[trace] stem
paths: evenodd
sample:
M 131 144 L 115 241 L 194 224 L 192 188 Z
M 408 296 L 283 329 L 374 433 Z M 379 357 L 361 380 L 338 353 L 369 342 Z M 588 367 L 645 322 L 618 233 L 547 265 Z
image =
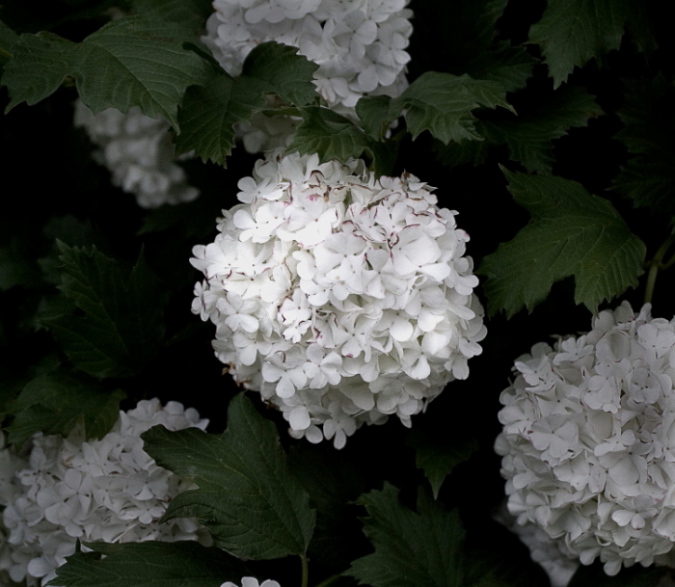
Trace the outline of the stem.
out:
M 316 586 L 317 587 L 327 587 L 341 577 L 342 575 L 338 573 L 331 576 L 326 579 Z
M 301 560 L 302 570 L 302 578 L 301 587 L 308 587 L 308 560 L 305 554 L 303 553 L 299 555 Z
M 656 280 L 659 270 L 664 270 L 671 266 L 675 261 L 675 254 L 666 262 L 662 261 L 668 250 L 675 241 L 675 235 L 671 235 L 660 247 L 652 260 L 648 263 L 649 271 L 645 291 L 644 303 L 651 303 L 655 286 Z

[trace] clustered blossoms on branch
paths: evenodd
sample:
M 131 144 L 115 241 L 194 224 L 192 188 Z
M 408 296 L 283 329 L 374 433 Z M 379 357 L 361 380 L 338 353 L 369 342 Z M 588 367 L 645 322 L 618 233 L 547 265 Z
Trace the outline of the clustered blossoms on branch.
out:
M 479 281 L 472 273 L 472 259 L 464 256 L 468 236 L 455 225 L 455 212 L 439 207 L 430 187 L 411 175 L 375 178 L 360 161 L 319 163 L 318 156 L 272 154 L 256 163 L 253 176 L 239 180 L 239 204 L 223 213 L 215 243 L 194 247 L 192 263 L 207 279 L 196 286 L 193 311 L 217 325 L 214 349 L 240 385 L 261 392 L 263 398 L 281 409 L 294 437 L 316 442 L 332 438 L 339 449 L 361 424 L 380 424 L 393 414 L 406 424 L 453 379 L 468 377 L 467 359 L 482 352 L 478 343 L 485 335 L 482 306 L 472 291 Z
M 410 19 L 413 12 L 406 8 L 407 0 L 362 0 L 356 3 L 338 0 L 213 0 L 214 13 L 207 21 L 207 35 L 202 39 L 228 73 L 238 75 L 249 52 L 261 42 L 273 41 L 298 48 L 299 53 L 319 66 L 315 74 L 315 84 L 320 95 L 332 109 L 351 118 L 355 117 L 354 107 L 361 96 L 383 94 L 396 97 L 408 86 L 405 73 L 410 57 L 406 50 L 412 30 Z M 286 117 L 267 117 L 259 113 L 254 118 L 251 125 L 240 129 L 246 149 L 250 152 L 258 152 L 271 148 L 284 146 L 295 125 Z
M 191 427 L 205 429 L 208 421 L 201 419 L 195 409 L 185 409 L 179 402 L 169 402 L 164 408 L 157 399 L 139 402 L 136 408 L 127 412 L 122 411 L 113 429 L 100 440 L 85 440 L 77 427 L 66 439 L 55 435 L 44 436 L 40 433 L 32 437 L 29 455 L 16 455 L 8 447 L 0 451 L 0 505 L 4 506 L 2 521 L 7 541 L 0 553 L 0 572 L 5 569 L 12 580 L 18 582 L 30 577 L 40 579 L 43 585 L 55 576 L 55 571 L 76 549 L 76 541 L 131 542 L 149 540 L 167 541 L 208 539 L 194 519 L 178 519 L 158 524 L 170 500 L 181 491 L 191 488 L 177 476 L 160 466 L 144 451 L 140 434 L 160 423 L 170 430 L 179 430 Z
M 123 113 L 116 109 L 110 108 L 95 114 L 78 99 L 75 108 L 74 125 L 84 127 L 93 143 L 98 146 L 95 156 L 98 162 L 111 171 L 113 184 L 136 196 L 138 205 L 144 208 L 155 208 L 165 204 L 176 204 L 193 200 L 200 194 L 196 188 L 188 184 L 185 172 L 176 162 L 176 157 L 169 123 L 163 120 L 151 118 L 145 115 L 136 107 L 130 109 L 128 113 Z
M 558 340 L 552 348 L 542 342 L 515 362 L 516 380 L 500 395 L 504 407 L 498 415 L 504 427 L 496 442 L 496 451 L 503 456 L 502 473 L 507 480 L 508 508 L 520 524 L 535 524 L 554 540 L 564 555 L 578 558 L 586 566 L 599 557 L 608 575 L 615 575 L 623 565 L 669 564 L 675 542 L 675 366 L 675 320 L 651 319 L 649 305 L 645 305 L 637 316 L 626 301 L 614 311 L 602 311 L 593 322 L 593 329 L 586 335 Z
M 251 577 L 242 577 L 242 582 L 241 587 L 280 587 L 280 584 L 276 581 L 268 579 L 259 584 L 258 579 Z M 232 582 L 228 581 L 224 583 L 219 587 L 240 587 Z

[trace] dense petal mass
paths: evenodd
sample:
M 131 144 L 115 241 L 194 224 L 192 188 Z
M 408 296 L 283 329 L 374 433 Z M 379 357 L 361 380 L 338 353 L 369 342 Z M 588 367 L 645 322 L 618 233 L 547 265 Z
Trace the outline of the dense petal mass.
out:
M 354 106 L 363 95 L 388 95 L 396 98 L 407 86 L 406 66 L 410 59 L 406 50 L 412 30 L 412 11 L 406 7 L 407 1 L 364 0 L 357 2 L 338 0 L 269 1 L 265 0 L 213 0 L 214 12 L 207 22 L 207 33 L 202 39 L 225 70 L 232 75 L 238 75 L 249 52 L 260 43 L 274 41 L 298 48 L 300 53 L 319 66 L 315 74 L 315 84 L 318 92 L 331 108 L 348 117 L 355 118 Z M 269 117 L 259 113 L 247 126 L 238 128 L 246 149 L 253 153 L 284 146 L 297 125 L 290 117 Z
M 472 291 L 479 281 L 472 274 L 472 258 L 464 256 L 467 234 L 455 227 L 455 212 L 439 208 L 431 188 L 407 173 L 399 178 L 375 178 L 360 161 L 318 163 L 318 157 L 274 152 L 256 164 L 253 177 L 239 181 L 241 203 L 224 212 L 218 223 L 219 232 L 214 243 L 193 248 L 192 265 L 204 273 L 205 281 L 196 285 L 193 312 L 216 324 L 215 352 L 239 384 L 256 391 L 283 412 L 293 436 L 317 442 L 325 437 L 341 448 L 360 425 L 383 423 L 391 414 L 407 425 L 451 380 L 468 376 L 467 359 L 482 352 L 479 343 L 485 335 L 482 306 Z M 551 440 L 555 452 L 564 438 Z
M 520 526 L 536 525 L 555 545 L 563 558 L 577 558 L 585 565 L 599 557 L 609 575 L 617 574 L 622 565 L 668 563 L 675 545 L 675 503 L 672 498 L 675 475 L 675 404 L 673 384 L 675 377 L 675 321 L 651 317 L 648 304 L 636 315 L 626 301 L 614 311 L 603 311 L 595 318 L 590 333 L 557 341 L 553 347 L 540 343 L 515 362 L 516 380 L 500 395 L 503 408 L 498 415 L 504 429 L 496 441 L 495 449 L 502 457 L 502 474 L 507 479 L 508 508 Z
M 142 401 L 133 410 L 122 412 L 113 429 L 100 440 L 83 438 L 78 427 L 66 439 L 53 435 L 34 434 L 27 454 L 16 455 L 8 448 L 0 451 L 0 505 L 4 507 L 0 526 L 6 533 L 6 544 L 0 544 L 0 571 L 6 570 L 13 581 L 29 580 L 29 584 L 45 584 L 55 576 L 55 570 L 77 549 L 77 541 L 134 542 L 149 540 L 174 541 L 206 538 L 196 520 L 183 518 L 159 523 L 170 500 L 191 485 L 156 463 L 143 449 L 141 434 L 158 423 L 173 431 L 192 427 L 205 428 L 208 422 L 200 418 L 195 409 L 186 409 L 176 401 L 163 406 L 156 400 Z

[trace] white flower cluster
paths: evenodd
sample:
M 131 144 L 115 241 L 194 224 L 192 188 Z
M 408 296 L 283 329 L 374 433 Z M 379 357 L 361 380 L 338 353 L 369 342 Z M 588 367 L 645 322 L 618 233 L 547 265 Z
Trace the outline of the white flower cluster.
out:
M 166 204 L 176 204 L 194 200 L 199 194 L 198 190 L 188 184 L 185 172 L 177 163 L 168 121 L 147 117 L 136 106 L 126 113 L 110 108 L 95 114 L 78 99 L 75 108 L 74 125 L 84 127 L 93 143 L 98 146 L 95 156 L 100 163 L 110 170 L 113 184 L 136 196 L 138 205 L 144 208 L 154 208 Z
M 280 587 L 280 584 L 276 581 L 270 579 L 266 580 L 261 583 L 256 578 L 252 577 L 242 577 L 242 582 L 241 587 Z M 232 582 L 227 582 L 223 583 L 220 587 L 240 587 Z
M 255 165 L 253 176 L 239 180 L 239 204 L 223 213 L 215 243 L 194 247 L 192 265 L 204 273 L 206 280 L 196 286 L 193 311 L 217 325 L 214 347 L 219 360 L 228 365 L 236 381 L 281 409 L 294 437 L 306 437 L 311 443 L 332 438 L 339 449 L 362 423 L 378 424 L 395 414 L 408 427 L 411 419 L 453 379 L 468 377 L 467 359 L 482 352 L 478 343 L 485 335 L 482 306 L 473 292 L 479 281 L 472 273 L 472 258 L 464 256 L 467 234 L 456 228 L 454 211 L 439 207 L 431 188 L 411 175 L 376 179 L 360 161 L 319 163 L 317 156 L 270 154 Z
M 515 362 L 516 381 L 500 395 L 504 406 L 498 417 L 504 427 L 496 442 L 496 450 L 502 457 L 502 474 L 507 480 L 508 508 L 521 525 L 532 523 L 543 529 L 565 555 L 577 557 L 586 566 L 599 556 L 608 575 L 615 575 L 623 565 L 665 563 L 675 543 L 675 326 L 675 320 L 651 319 L 649 305 L 645 305 L 637 316 L 626 302 L 614 311 L 602 311 L 593 322 L 593 329 L 586 335 L 558 340 L 552 348 L 542 342 Z
M 208 422 L 201 419 L 194 409 L 185 409 L 178 402 L 169 402 L 164 408 L 157 399 L 140 402 L 134 410 L 121 413 L 112 431 L 99 440 L 84 440 L 77 428 L 66 440 L 59 436 L 37 434 L 33 437 L 29 455 L 15 455 L 8 447 L 0 451 L 0 505 L 4 506 L 2 521 L 6 534 L 6 543 L 0 554 L 0 572 L 5 569 L 14 582 L 37 577 L 44 584 L 55 576 L 55 571 L 76 548 L 76 541 L 131 542 L 149 540 L 173 541 L 199 539 L 202 533 L 196 521 L 189 519 L 180 519 L 158 524 L 171 498 L 188 487 L 178 476 L 158 466 L 144 450 L 140 434 L 160 423 L 171 431 L 192 427 L 205 428 Z
M 238 75 L 249 52 L 261 42 L 274 41 L 298 48 L 299 53 L 319 66 L 315 74 L 315 84 L 319 93 L 331 108 L 345 115 L 355 117 L 354 107 L 361 96 L 383 94 L 396 97 L 407 87 L 405 72 L 410 57 L 406 51 L 412 30 L 410 19 L 413 13 L 406 8 L 407 0 L 213 0 L 215 11 L 207 21 L 207 35 L 202 39 L 228 73 Z M 293 129 L 287 118 L 258 115 L 250 127 L 240 129 L 247 151 L 254 152 L 285 145 L 285 140 Z

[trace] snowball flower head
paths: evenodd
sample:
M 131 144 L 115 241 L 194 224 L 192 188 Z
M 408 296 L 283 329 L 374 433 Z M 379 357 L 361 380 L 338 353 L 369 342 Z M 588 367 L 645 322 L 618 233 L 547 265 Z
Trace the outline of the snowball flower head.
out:
M 496 451 L 503 456 L 502 473 L 507 481 L 508 507 L 520 525 L 535 524 L 554 540 L 564 555 L 578 557 L 586 566 L 599 557 L 607 574 L 616 575 L 622 566 L 667 564 L 675 544 L 675 396 L 673 385 L 675 374 L 675 320 L 651 318 L 648 304 L 636 315 L 626 301 L 614 311 L 602 311 L 593 321 L 593 329 L 585 335 L 561 339 L 552 346 L 541 343 L 515 362 L 516 380 L 500 395 L 503 407 L 498 416 L 504 427 L 496 442 Z
M 215 243 L 194 247 L 191 262 L 206 278 L 196 286 L 193 311 L 217 325 L 214 349 L 240 385 L 256 391 L 282 411 L 293 435 L 317 443 L 325 437 L 341 448 L 360 424 L 382 423 L 393 414 L 406 425 L 453 379 L 468 377 L 467 359 L 482 352 L 478 342 L 484 337 L 483 310 L 473 291 L 479 281 L 472 273 L 472 260 L 464 255 L 468 235 L 455 226 L 455 212 L 439 207 L 431 188 L 411 175 L 375 178 L 360 161 L 319 163 L 318 156 L 273 153 L 256 163 L 253 176 L 240 180 L 238 197 L 241 203 L 223 213 Z
M 251 577 L 243 577 L 242 580 L 241 587 L 280 587 L 280 584 L 276 581 L 268 579 L 259 584 L 258 579 Z M 219 587 L 238 587 L 240 586 L 230 581 L 224 583 Z
M 99 146 L 95 156 L 100 163 L 110 170 L 113 184 L 136 196 L 138 205 L 144 208 L 155 208 L 165 204 L 176 204 L 193 200 L 199 195 L 199 191 L 188 184 L 185 172 L 176 162 L 176 157 L 168 122 L 148 117 L 135 106 L 126 114 L 112 107 L 95 114 L 78 99 L 75 110 L 75 125 L 84 127 L 93 143 Z
M 319 66 L 315 74 L 315 84 L 319 93 L 329 106 L 342 114 L 355 118 L 354 107 L 361 96 L 383 94 L 396 97 L 407 87 L 405 72 L 410 57 L 406 50 L 412 30 L 410 20 L 412 13 L 406 6 L 407 0 L 239 0 L 214 0 L 213 5 L 215 11 L 207 21 L 207 33 L 202 39 L 228 74 L 238 75 L 249 52 L 261 42 L 274 41 L 298 48 L 299 53 Z M 284 145 L 289 123 L 287 118 L 258 115 L 247 128 L 240 128 L 245 147 L 251 152 Z
M 9 466 L 0 473 L 0 505 L 4 507 L 2 519 L 6 534 L 6 542 L 0 560 L 0 572 L 6 570 L 13 581 L 40 580 L 43 585 L 55 576 L 55 571 L 76 549 L 76 541 L 135 542 L 149 540 L 171 541 L 196 539 L 206 537 L 194 519 L 179 519 L 158 523 L 170 500 L 189 486 L 176 475 L 158 465 L 143 449 L 141 434 L 153 426 L 160 424 L 173 431 L 191 427 L 205 428 L 208 421 L 200 419 L 195 409 L 186 409 L 178 402 L 169 402 L 164 408 L 157 399 L 140 402 L 134 410 L 122 412 L 112 430 L 99 440 L 85 440 L 77 428 L 65 439 L 59 436 L 35 434 L 27 454 L 16 455 L 8 448 L 0 452 L 0 464 Z

